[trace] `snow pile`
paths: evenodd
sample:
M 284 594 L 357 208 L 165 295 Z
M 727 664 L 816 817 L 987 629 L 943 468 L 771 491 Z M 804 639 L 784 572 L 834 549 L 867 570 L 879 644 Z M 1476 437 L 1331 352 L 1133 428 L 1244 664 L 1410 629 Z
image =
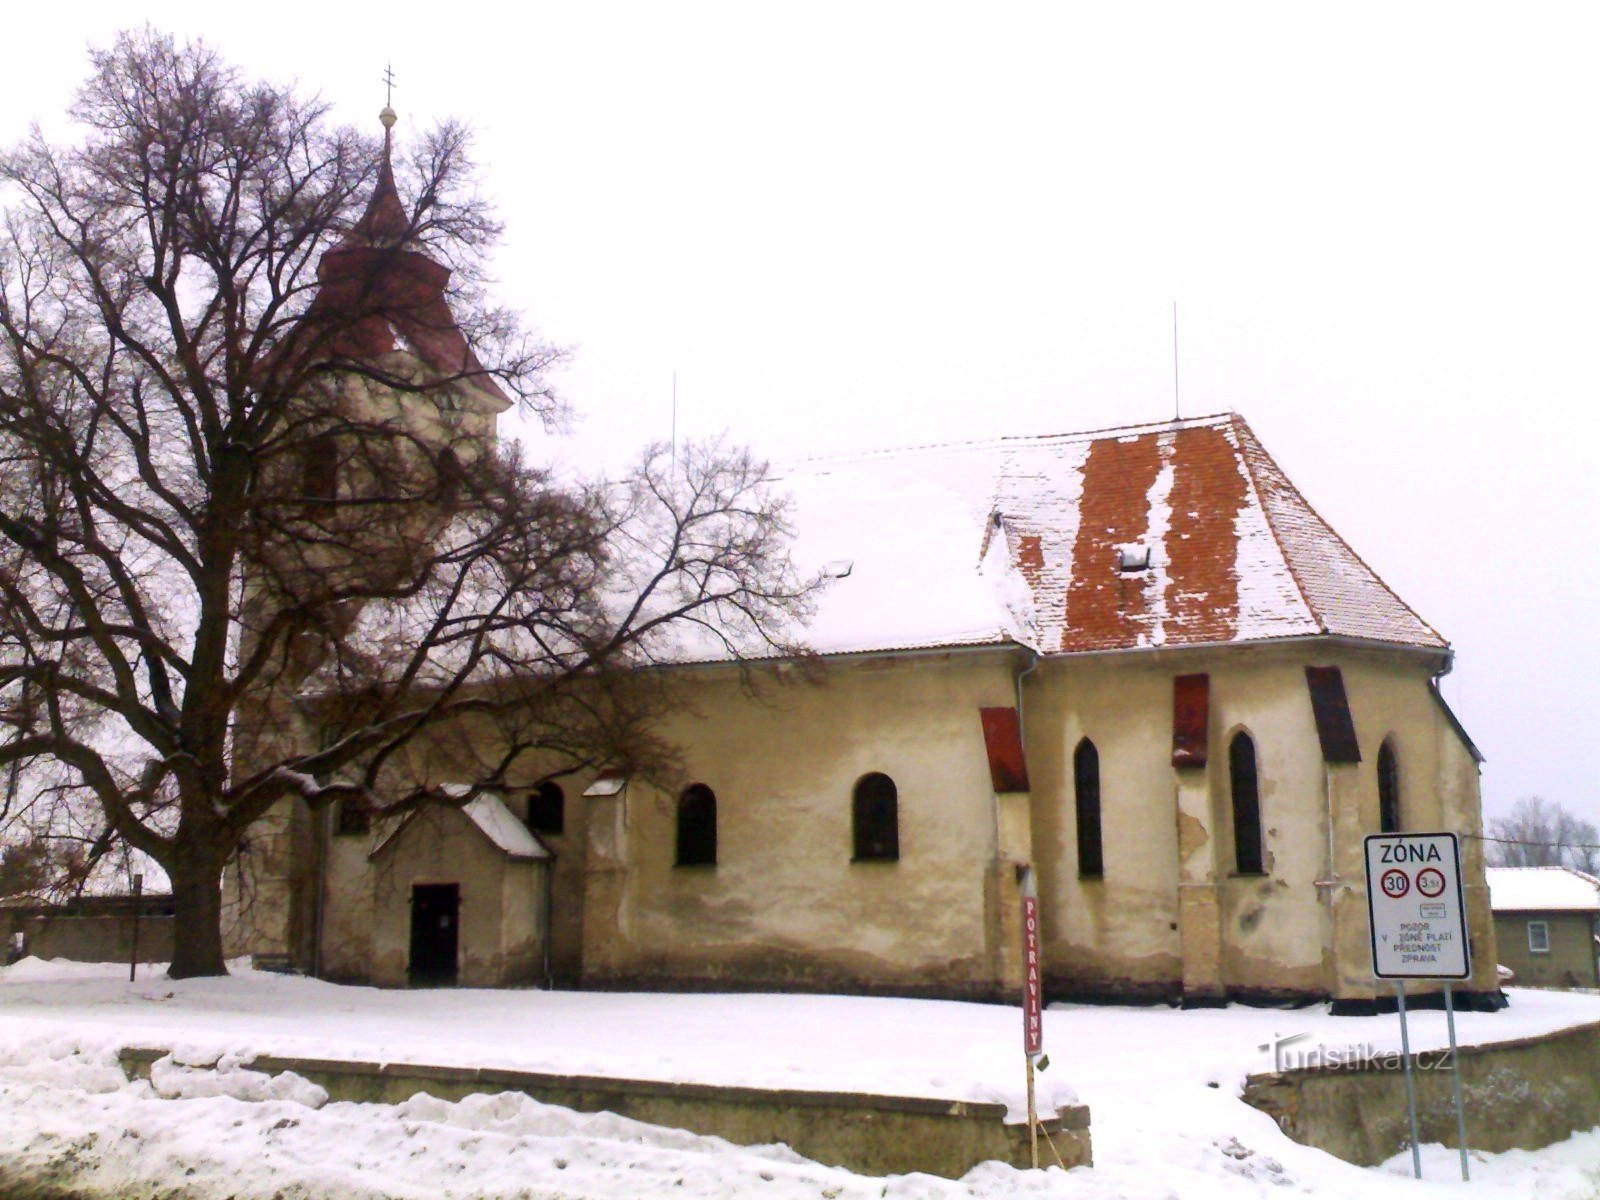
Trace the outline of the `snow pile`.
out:
M 214 1063 L 193 1066 L 180 1063 L 173 1054 L 151 1064 L 150 1084 L 155 1094 L 164 1099 L 188 1099 L 224 1096 L 247 1102 L 285 1101 L 317 1110 L 329 1100 L 326 1090 L 289 1071 L 272 1075 L 243 1068 L 238 1055 L 224 1055 Z
M 60 969 L 34 961 L 0 972 L 0 1195 L 42 1181 L 90 1199 L 179 1195 L 193 1200 L 403 1197 L 761 1197 L 773 1200 L 987 1200 L 1004 1196 L 1206 1200 L 1303 1195 L 1321 1199 L 1425 1200 L 1462 1195 L 1454 1149 L 1425 1147 L 1425 1182 L 1411 1181 L 1409 1154 L 1368 1171 L 1289 1141 L 1269 1118 L 1237 1100 L 1238 1081 L 1271 1065 L 1270 1039 L 1304 1033 L 1332 1045 L 1398 1042 L 1395 1017 L 1331 1018 L 1324 1009 L 1195 1011 L 1055 1006 L 1046 1012 L 1046 1045 L 1056 1062 L 1040 1080 L 1064 1095 L 1073 1087 L 1092 1108 L 1095 1167 L 1027 1172 L 987 1162 L 956 1182 L 920 1175 L 873 1179 L 809 1161 L 781 1146 L 746 1148 L 605 1113 L 582 1114 L 509 1093 L 450 1103 L 420 1094 L 396 1106 L 331 1102 L 306 1080 L 249 1069 L 256 1050 L 555 1068 L 574 1062 L 609 1065 L 612 1074 L 792 1087 L 876 1079 L 902 1094 L 1008 1093 L 1021 1065 L 1017 1012 L 990 1005 L 817 996 L 695 996 L 453 991 L 381 992 L 241 971 L 234 979 L 126 983 L 115 967 Z M 1473 1156 L 1474 1195 L 1485 1200 L 1600 1196 L 1600 1131 L 1539 1151 Z M 1600 997 L 1516 991 L 1508 1013 L 1460 1013 L 1464 1041 L 1502 1040 L 1600 1019 Z M 129 1081 L 116 1065 L 116 1047 L 136 1042 L 173 1047 L 146 1081 Z M 1443 1014 L 1420 1011 L 1412 1021 L 1418 1046 L 1442 1044 Z

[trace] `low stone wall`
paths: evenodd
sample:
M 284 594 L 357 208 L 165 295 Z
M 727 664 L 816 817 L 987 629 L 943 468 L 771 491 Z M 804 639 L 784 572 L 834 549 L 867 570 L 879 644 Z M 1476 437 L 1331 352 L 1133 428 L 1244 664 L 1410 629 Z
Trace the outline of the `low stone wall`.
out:
M 1540 1148 L 1600 1124 L 1600 1022 L 1541 1036 L 1460 1048 L 1457 1068 L 1461 1073 L 1468 1147 L 1489 1152 Z M 1398 1153 L 1409 1141 L 1403 1073 L 1398 1052 L 1385 1060 L 1253 1075 L 1247 1078 L 1242 1099 L 1273 1117 L 1291 1138 L 1362 1166 L 1374 1165 Z M 1456 1146 L 1457 1142 L 1449 1052 L 1432 1050 L 1418 1055 L 1420 1069 L 1415 1072 L 1420 1140 Z
M 128 962 L 132 948 L 133 921 L 130 915 L 59 913 L 20 913 L 12 916 L 6 924 L 4 941 L 9 945 L 11 932 L 20 931 L 25 935 L 25 953 L 43 959 L 59 958 L 87 962 Z M 145 915 L 139 920 L 138 947 L 140 963 L 171 961 L 174 918 L 169 915 Z
M 450 1102 L 468 1095 L 517 1091 L 544 1102 L 587 1112 L 607 1111 L 642 1121 L 717 1136 L 743 1146 L 781 1142 L 819 1162 L 869 1174 L 927 1173 L 957 1179 L 982 1162 L 996 1159 L 1027 1167 L 1029 1150 L 1026 1124 L 1006 1124 L 1003 1104 L 861 1094 L 764 1089 L 536 1073 L 496 1069 L 259 1056 L 249 1066 L 264 1073 L 293 1072 L 325 1088 L 333 1100 L 395 1104 L 421 1091 Z M 1082 1105 L 1066 1107 L 1041 1125 L 1067 1167 L 1091 1164 L 1089 1110 Z M 129 1048 L 121 1051 L 121 1063 L 131 1076 L 147 1077 L 152 1063 L 169 1052 L 158 1048 Z M 1041 1165 L 1053 1165 L 1056 1159 L 1042 1137 L 1039 1149 Z

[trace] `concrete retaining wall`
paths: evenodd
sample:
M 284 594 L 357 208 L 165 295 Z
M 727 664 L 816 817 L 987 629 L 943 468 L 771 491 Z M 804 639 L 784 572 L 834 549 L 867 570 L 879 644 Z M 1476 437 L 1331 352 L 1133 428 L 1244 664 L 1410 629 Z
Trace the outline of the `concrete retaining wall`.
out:
M 751 1145 L 781 1142 L 817 1161 L 868 1174 L 928 1173 L 957 1179 L 981 1162 L 996 1159 L 1025 1167 L 1030 1159 L 1026 1124 L 1006 1124 L 1004 1104 L 846 1093 L 778 1090 L 561 1075 L 493 1069 L 260 1056 L 249 1067 L 267 1073 L 291 1071 L 325 1088 L 334 1100 L 396 1104 L 421 1091 L 449 1102 L 470 1095 L 517 1091 L 544 1102 L 587 1112 L 603 1111 Z M 1092 1163 L 1088 1107 L 1071 1105 L 1043 1124 L 1066 1167 Z M 129 1048 L 121 1051 L 121 1063 L 131 1076 L 148 1076 L 151 1063 L 170 1052 L 157 1048 Z M 1042 1138 L 1039 1150 L 1042 1165 L 1056 1161 Z
M 1600 1022 L 1537 1037 L 1461 1048 L 1459 1058 L 1469 1147 L 1490 1152 L 1540 1148 L 1600 1124 Z M 1401 1151 L 1409 1141 L 1403 1076 L 1397 1052 L 1387 1059 L 1336 1067 L 1308 1068 L 1249 1076 L 1242 1099 L 1272 1116 L 1290 1137 L 1359 1165 L 1374 1165 Z M 1421 1053 L 1416 1078 L 1420 1141 L 1457 1145 L 1450 1067 L 1446 1050 Z

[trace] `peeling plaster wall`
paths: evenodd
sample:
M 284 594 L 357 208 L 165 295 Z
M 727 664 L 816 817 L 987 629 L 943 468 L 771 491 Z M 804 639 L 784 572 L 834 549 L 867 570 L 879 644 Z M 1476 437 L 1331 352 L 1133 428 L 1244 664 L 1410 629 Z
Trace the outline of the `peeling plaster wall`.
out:
M 766 678 L 753 698 L 729 668 L 672 671 L 677 707 L 660 732 L 682 748 L 683 778 L 657 787 L 635 778 L 618 796 L 582 796 L 591 777 L 565 777 L 565 832 L 545 838 L 554 851 L 550 929 L 553 974 L 588 986 L 795 987 L 1009 997 L 1018 982 L 1015 865 L 1032 860 L 1039 878 L 1047 981 L 1052 993 L 1213 1001 L 1231 997 L 1372 999 L 1361 838 L 1378 829 L 1376 753 L 1386 737 L 1397 749 L 1406 829 L 1478 831 L 1477 765 L 1429 690 L 1430 659 L 1404 653 L 1320 643 L 1047 658 L 1027 679 L 1024 712 L 1031 794 L 994 795 L 977 709 L 1014 703 L 1014 676 L 1025 660 L 1008 650 L 831 660 L 822 684 Z M 542 979 L 543 867 L 505 863 L 458 814 L 434 814 L 439 836 L 414 837 L 392 863 L 367 864 L 370 839 L 331 837 L 322 969 L 332 977 L 404 984 L 409 933 L 404 912 L 411 882 L 462 882 L 463 982 Z M 1234 874 L 1227 739 L 1248 730 L 1257 748 L 1265 872 L 1257 877 Z M 900 861 L 852 863 L 851 791 L 868 771 L 885 771 L 899 785 Z M 1322 759 L 1304 673 L 1307 664 L 1341 668 L 1363 762 L 1329 767 Z M 1071 754 L 1085 735 L 1099 749 L 1105 877 L 1078 878 Z M 1171 767 L 1173 677 L 1199 672 L 1210 675 L 1209 765 Z M 675 867 L 675 798 L 689 782 L 706 783 L 718 797 L 718 863 L 711 867 Z M 1477 991 L 1493 992 L 1495 952 L 1478 840 L 1462 838 Z M 446 779 L 452 754 L 493 751 L 480 736 L 444 738 L 417 768 Z M 550 765 L 519 761 L 512 782 L 534 783 Z
M 1301 644 L 1050 659 L 1027 681 L 1027 738 L 1033 790 L 1034 848 L 1040 876 L 1047 978 L 1057 994 L 1219 999 L 1228 995 L 1373 997 L 1361 838 L 1378 830 L 1377 751 L 1392 736 L 1400 761 L 1402 815 L 1407 829 L 1476 832 L 1480 826 L 1476 764 L 1430 693 L 1428 660 L 1398 652 Z M 1261 876 L 1235 874 L 1227 748 L 1232 736 L 1248 731 L 1256 746 L 1265 870 Z M 1307 664 L 1342 668 L 1363 762 L 1329 767 L 1322 759 L 1304 674 Z M 1072 766 L 1073 750 L 1085 735 L 1095 741 L 1100 761 L 1104 878 L 1079 878 Z M 1209 757 L 1205 768 L 1171 767 L 1172 679 L 1199 671 L 1210 675 Z M 1471 989 L 1493 991 L 1493 927 L 1487 922 L 1480 842 L 1462 839 L 1476 970 Z M 1332 863 L 1327 836 L 1330 804 L 1335 834 Z
M 978 714 L 980 706 L 1012 703 L 1015 655 L 998 652 L 834 662 L 821 686 L 800 683 L 768 688 L 762 700 L 751 701 L 728 670 L 683 672 L 679 713 L 662 731 L 683 748 L 684 780 L 709 785 L 717 796 L 718 858 L 716 867 L 674 866 L 676 791 L 633 782 L 621 798 L 590 798 L 584 976 L 589 984 L 664 982 L 700 985 L 844 987 L 988 995 L 1013 982 L 1014 962 L 994 942 L 986 911 L 1006 904 L 1004 871 L 996 876 L 996 808 Z M 899 862 L 852 862 L 851 796 L 856 781 L 873 770 L 887 773 L 899 788 Z M 1007 865 L 1013 902 L 1016 873 Z
M 377 834 L 332 835 L 328 841 L 326 882 L 323 907 L 321 973 L 324 978 L 353 982 L 379 982 L 374 973 L 374 931 L 377 921 L 375 903 L 378 875 L 392 864 L 375 865 L 367 858 L 377 843 Z M 399 976 L 387 975 L 382 982 L 404 983 L 405 964 L 401 963 Z

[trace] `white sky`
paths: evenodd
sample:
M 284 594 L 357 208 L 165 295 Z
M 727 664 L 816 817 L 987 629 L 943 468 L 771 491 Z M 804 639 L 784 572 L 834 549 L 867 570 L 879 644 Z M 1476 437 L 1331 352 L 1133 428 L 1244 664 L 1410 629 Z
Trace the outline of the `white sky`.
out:
M 674 370 L 680 436 L 727 432 L 775 458 L 852 448 L 1082 429 L 1170 416 L 1173 408 L 1172 301 L 1178 301 L 1183 411 L 1239 410 L 1312 502 L 1459 653 L 1444 689 L 1484 751 L 1487 812 L 1535 792 L 1600 821 L 1600 792 L 1592 785 L 1600 503 L 1588 460 L 1600 434 L 1594 340 L 1600 325 L 1600 180 L 1595 163 L 1600 91 L 1590 14 L 1579 6 L 1355 5 L 982 4 L 529 4 L 512 7 L 303 4 L 153 3 L 141 10 L 158 28 L 206 37 L 246 69 L 323 92 L 347 120 L 376 123 L 384 63 L 394 63 L 401 130 L 453 115 L 477 127 L 485 186 L 510 227 L 500 266 L 504 297 L 577 355 L 560 384 L 587 420 L 568 455 L 622 453 L 670 430 Z M 13 142 L 36 117 L 53 126 L 86 69 L 85 47 L 141 16 L 122 3 L 8 11 L 9 61 L 0 78 L 0 141 Z

